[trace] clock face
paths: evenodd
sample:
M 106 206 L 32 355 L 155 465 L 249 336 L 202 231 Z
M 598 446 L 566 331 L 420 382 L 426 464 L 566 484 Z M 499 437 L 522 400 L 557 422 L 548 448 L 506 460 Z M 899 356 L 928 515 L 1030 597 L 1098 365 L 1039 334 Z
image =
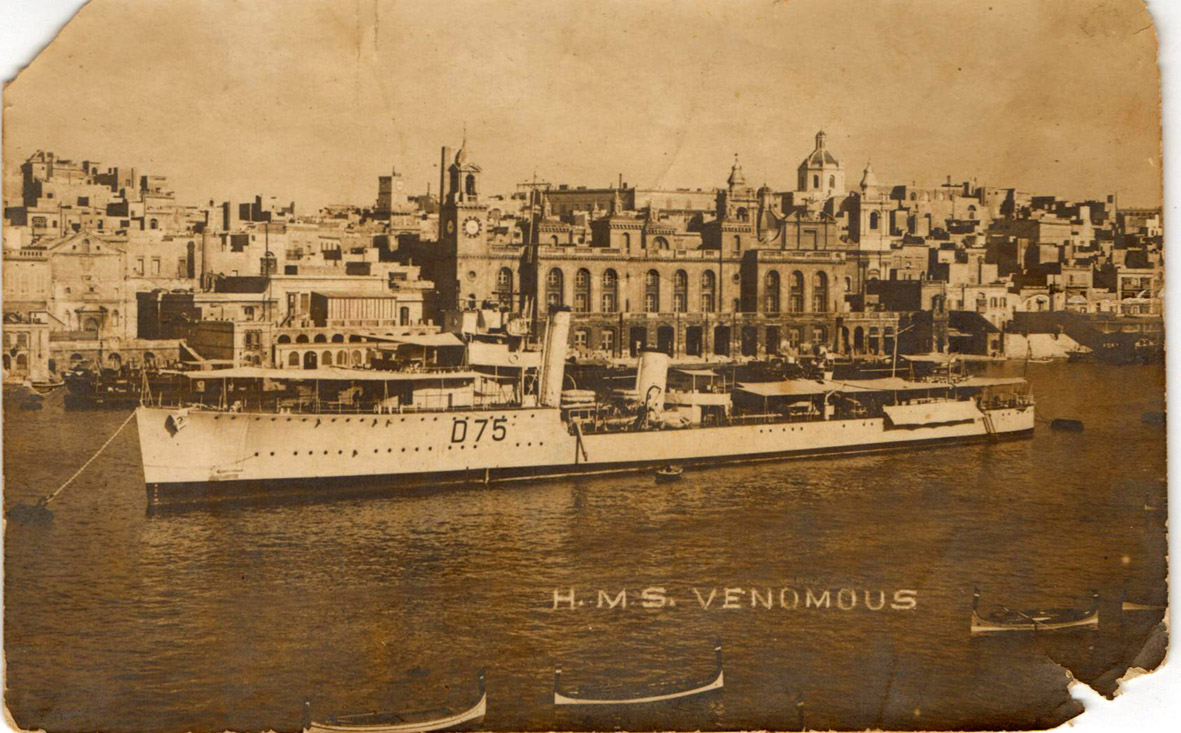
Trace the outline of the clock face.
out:
M 481 224 L 477 218 L 469 217 L 463 222 L 463 230 L 469 237 L 473 237 L 479 234 L 481 230 Z

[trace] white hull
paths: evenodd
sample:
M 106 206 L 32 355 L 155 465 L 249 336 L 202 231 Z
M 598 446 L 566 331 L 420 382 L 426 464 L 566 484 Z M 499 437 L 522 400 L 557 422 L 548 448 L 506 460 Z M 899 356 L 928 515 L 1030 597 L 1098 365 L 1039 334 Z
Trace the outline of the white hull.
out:
M 699 695 L 724 687 L 724 672 L 720 670 L 714 680 L 700 687 L 676 692 L 632 698 L 588 698 L 570 697 L 559 692 L 554 692 L 554 705 L 631 705 L 656 703 Z
M 181 503 L 255 494 L 316 493 L 334 481 L 351 484 L 377 478 L 379 485 L 464 483 L 641 469 L 672 463 L 692 465 L 777 458 L 833 452 L 856 452 L 894 449 L 925 443 L 988 438 L 985 416 L 958 423 L 899 427 L 882 418 L 754 424 L 683 429 L 589 434 L 581 438 L 571 433 L 556 407 L 387 414 L 256 414 L 190 409 L 178 419 L 176 409 L 140 407 L 136 416 L 150 504 Z M 995 437 L 1024 434 L 1034 429 L 1033 406 L 989 410 Z
M 453 715 L 431 720 L 417 722 L 382 724 L 361 724 L 347 725 L 312 722 L 304 729 L 304 733 L 424 733 L 449 730 L 470 723 L 479 723 L 486 715 L 486 694 L 483 694 L 475 706 L 465 711 Z

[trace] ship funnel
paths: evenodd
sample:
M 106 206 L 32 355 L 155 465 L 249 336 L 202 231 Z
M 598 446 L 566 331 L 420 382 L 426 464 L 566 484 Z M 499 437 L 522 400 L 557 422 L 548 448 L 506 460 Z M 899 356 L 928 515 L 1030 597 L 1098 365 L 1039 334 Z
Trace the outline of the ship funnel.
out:
M 538 393 L 541 405 L 551 407 L 560 406 L 571 314 L 568 308 L 556 308 L 550 314 L 543 349 L 540 382 Z
M 669 355 L 657 350 L 643 350 L 640 354 L 640 358 L 636 380 L 636 392 L 641 402 L 646 404 L 649 409 L 661 412 L 664 404 L 667 379 L 670 361 Z

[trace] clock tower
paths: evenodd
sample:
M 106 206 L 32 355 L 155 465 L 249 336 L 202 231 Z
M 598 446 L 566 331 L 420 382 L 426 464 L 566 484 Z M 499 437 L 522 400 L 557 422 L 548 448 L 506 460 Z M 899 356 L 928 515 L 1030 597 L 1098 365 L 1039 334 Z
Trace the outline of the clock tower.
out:
M 448 169 L 447 187 L 440 213 L 440 238 L 448 249 L 459 255 L 482 254 L 486 247 L 487 205 L 482 202 L 479 193 L 479 180 L 483 169 L 469 160 L 465 140 Z
M 447 167 L 445 192 L 442 198 L 439 220 L 439 240 L 444 258 L 451 267 L 438 285 L 446 301 L 453 306 L 467 307 L 473 299 L 478 303 L 491 297 L 496 289 L 495 285 L 497 273 L 488 273 L 487 259 L 489 252 L 487 224 L 488 205 L 481 200 L 479 189 L 482 168 L 469 160 L 466 139 Z

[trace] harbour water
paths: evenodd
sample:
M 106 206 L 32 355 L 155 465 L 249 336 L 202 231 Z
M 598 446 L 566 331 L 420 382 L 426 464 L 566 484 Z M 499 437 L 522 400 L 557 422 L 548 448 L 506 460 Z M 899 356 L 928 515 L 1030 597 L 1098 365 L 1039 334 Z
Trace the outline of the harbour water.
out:
M 683 729 L 797 728 L 883 728 L 1046 727 L 1080 711 L 1066 693 L 1066 670 L 1106 692 L 1145 648 L 1161 612 L 1120 613 L 1120 601 L 1164 602 L 1165 512 L 1145 509 L 1164 504 L 1165 430 L 1141 417 L 1164 409 L 1164 368 L 1054 363 L 994 366 L 989 374 L 1028 374 L 1038 401 L 1039 425 L 1032 440 L 687 471 L 680 482 L 656 485 L 651 475 L 576 479 L 273 506 L 216 506 L 163 514 L 147 513 L 135 433 L 129 429 L 54 503 L 55 520 L 45 527 L 8 522 L 5 540 L 6 703 L 23 729 L 131 731 L 296 730 L 305 696 L 323 713 L 467 706 L 475 701 L 476 672 L 487 667 L 487 729 L 538 730 L 652 725 Z M 61 484 L 127 416 L 124 412 L 66 412 L 57 393 L 38 411 L 21 410 L 21 393 L 5 391 L 4 415 L 5 506 L 31 501 Z M 563 687 L 711 677 L 715 639 L 724 645 L 726 688 L 708 698 L 652 709 L 647 720 L 610 710 L 557 710 L 552 703 L 554 668 L 563 668 Z M 968 631 L 974 586 L 984 602 L 1019 608 L 1088 605 L 1092 589 L 1100 594 L 1100 625 L 1096 631 L 973 638 Z M 1050 431 L 1054 416 L 1083 420 L 1082 434 Z

